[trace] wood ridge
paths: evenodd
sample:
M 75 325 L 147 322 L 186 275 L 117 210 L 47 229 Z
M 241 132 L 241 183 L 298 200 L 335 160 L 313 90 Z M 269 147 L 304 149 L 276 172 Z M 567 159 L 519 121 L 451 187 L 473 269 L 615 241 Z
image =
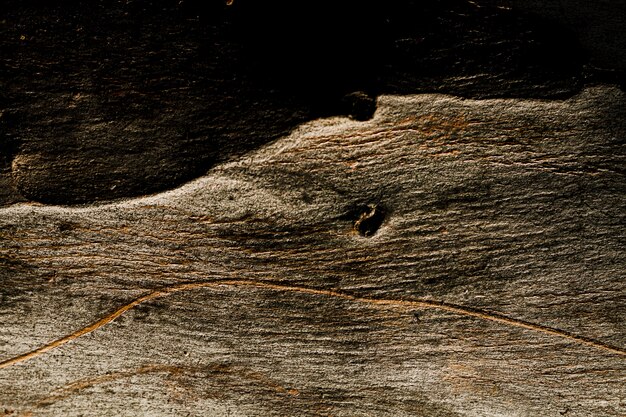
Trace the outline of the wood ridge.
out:
M 547 326 L 509 317 L 495 312 L 489 312 L 469 307 L 432 300 L 409 300 L 383 299 L 360 297 L 337 291 L 286 285 L 263 281 L 243 280 L 219 280 L 215 281 L 190 282 L 168 286 L 151 292 L 139 297 L 102 318 L 83 328 L 31 351 L 0 362 L 0 369 L 7 368 L 34 358 L 105 326 L 126 312 L 145 302 L 179 292 L 205 288 L 228 287 L 253 287 L 283 292 L 291 292 L 339 298 L 359 303 L 383 306 L 425 309 L 429 308 L 445 311 L 464 316 L 473 317 L 506 325 L 530 330 L 557 337 L 622 356 L 626 356 L 626 349 L 612 346 L 590 338 Z

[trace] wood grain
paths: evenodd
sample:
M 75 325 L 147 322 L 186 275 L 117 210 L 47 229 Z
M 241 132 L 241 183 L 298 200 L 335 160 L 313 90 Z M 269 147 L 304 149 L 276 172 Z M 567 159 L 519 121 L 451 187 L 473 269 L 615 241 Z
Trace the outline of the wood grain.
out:
M 500 99 L 472 100 L 443 95 L 381 96 L 373 119 L 361 122 L 338 116 L 312 121 L 281 138 L 235 160 L 215 165 L 207 174 L 172 191 L 108 204 L 70 207 L 23 203 L 0 209 L 0 408 L 13 415 L 125 415 L 544 416 L 622 416 L 626 411 L 626 295 L 624 249 L 626 96 L 617 88 L 598 85 L 565 100 Z M 371 233 L 359 233 L 360 225 L 378 209 L 383 218 L 366 226 Z
M 571 0 L 555 11 L 554 2 L 438 0 L 429 2 L 395 1 L 365 5 L 359 0 L 240 0 L 227 7 L 223 0 L 7 0 L 0 12 L 0 136 L 0 206 L 26 201 L 71 205 L 133 197 L 175 188 L 201 175 L 216 164 L 235 159 L 290 132 L 304 122 L 333 115 L 349 115 L 358 120 L 369 119 L 374 109 L 375 97 L 380 94 L 444 93 L 470 98 L 566 98 L 597 82 L 623 84 L 624 58 L 622 37 L 626 5 L 617 1 L 597 7 Z

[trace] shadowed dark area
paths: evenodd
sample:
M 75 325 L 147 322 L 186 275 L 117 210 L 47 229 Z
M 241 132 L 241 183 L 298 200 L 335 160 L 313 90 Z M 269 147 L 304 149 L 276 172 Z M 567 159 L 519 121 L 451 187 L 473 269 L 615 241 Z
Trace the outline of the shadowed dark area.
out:
M 324 116 L 347 115 L 362 121 L 374 114 L 376 95 L 438 92 L 474 98 L 509 97 L 565 98 L 579 91 L 589 74 L 585 72 L 586 53 L 579 48 L 576 35 L 557 23 L 501 6 L 502 2 L 449 0 L 428 2 L 392 1 L 369 5 L 361 2 L 236 0 L 229 6 L 220 1 L 32 1 L 6 1 L 0 19 L 2 25 L 0 143 L 0 206 L 28 199 L 50 204 L 78 204 L 136 196 L 172 188 L 205 173 L 213 164 L 237 157 L 288 132 L 305 121 Z

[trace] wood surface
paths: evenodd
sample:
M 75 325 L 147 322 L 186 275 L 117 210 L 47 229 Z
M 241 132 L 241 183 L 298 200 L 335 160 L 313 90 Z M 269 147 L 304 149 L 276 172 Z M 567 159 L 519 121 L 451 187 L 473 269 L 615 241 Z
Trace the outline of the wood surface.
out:
M 568 15 L 553 13 L 553 5 L 527 7 L 533 14 L 498 1 L 441 0 L 432 2 L 394 1 L 364 5 L 359 0 L 298 0 L 237 0 L 231 7 L 218 0 L 8 0 L 0 13 L 1 40 L 0 129 L 0 206 L 28 200 L 51 204 L 79 204 L 138 196 L 170 189 L 199 176 L 216 164 L 231 160 L 284 135 L 308 120 L 335 115 L 348 115 L 363 121 L 372 116 L 378 94 L 444 93 L 467 98 L 510 97 L 560 99 L 575 95 L 588 84 L 622 82 L 626 59 L 620 42 L 624 37 L 614 20 L 626 15 L 626 2 L 615 2 L 593 13 L 575 3 L 560 10 Z M 572 17 L 584 12 L 586 25 L 568 24 Z
M 600 3 L 594 12 L 583 2 L 436 1 L 427 6 L 407 1 L 356 13 L 351 1 L 329 22 L 329 38 L 309 37 L 311 24 L 293 19 L 282 26 L 291 37 L 282 38 L 278 14 L 289 2 L 200 6 L 198 2 L 10 1 L 2 12 L 3 37 L 0 148 L 0 415 L 22 416 L 626 416 L 626 94 L 623 87 L 623 37 L 610 38 L 623 21 L 622 2 Z M 366 33 L 388 17 L 394 22 L 379 43 Z M 326 4 L 303 3 L 314 17 L 323 18 Z M 564 32 L 552 39 L 548 21 Z M 353 35 L 335 41 L 346 24 Z M 590 18 L 584 27 L 576 24 L 586 12 Z M 342 57 L 346 44 L 356 49 Z
M 214 167 L 202 178 L 167 193 L 110 204 L 75 208 L 22 204 L 2 209 L 2 283 L 3 361 L 0 372 L 3 407 L 33 415 L 312 415 L 622 415 L 625 409 L 626 379 L 624 220 L 626 209 L 624 174 L 624 93 L 614 88 L 593 88 L 567 101 L 499 100 L 468 101 L 441 95 L 381 96 L 375 118 L 364 123 L 337 117 L 315 121 L 238 161 Z M 375 209 L 385 214 L 382 223 L 370 220 Z

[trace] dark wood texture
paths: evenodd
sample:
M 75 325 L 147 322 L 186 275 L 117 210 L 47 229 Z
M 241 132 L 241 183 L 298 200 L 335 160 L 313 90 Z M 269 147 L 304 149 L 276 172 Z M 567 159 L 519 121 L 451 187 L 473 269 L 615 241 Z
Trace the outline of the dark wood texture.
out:
M 426 2 L 397 1 L 366 5 L 359 1 L 273 1 L 239 0 L 229 7 L 219 1 L 7 0 L 1 16 L 2 36 L 0 63 L 2 71 L 0 128 L 3 138 L 0 148 L 0 205 L 26 200 L 69 205 L 143 195 L 172 188 L 205 173 L 214 164 L 231 160 L 294 129 L 298 124 L 323 116 L 346 114 L 363 121 L 372 115 L 376 95 L 437 92 L 475 98 L 504 97 L 565 98 L 599 79 L 617 82 L 625 65 L 614 17 L 606 27 L 598 24 L 603 15 L 625 16 L 626 5 L 603 6 L 579 36 L 573 31 L 581 27 L 552 12 L 552 8 L 528 5 L 529 14 L 503 2 L 452 0 Z M 571 6 L 572 13 L 587 7 Z
M 110 1 L 10 1 L 3 10 L 0 178 L 0 412 L 12 416 L 619 416 L 626 416 L 626 94 L 623 90 L 624 36 L 614 36 L 624 19 L 623 2 L 542 2 L 478 1 L 390 2 L 372 8 L 352 2 L 264 2 Z M 317 36 L 318 22 L 324 22 L 325 34 Z

